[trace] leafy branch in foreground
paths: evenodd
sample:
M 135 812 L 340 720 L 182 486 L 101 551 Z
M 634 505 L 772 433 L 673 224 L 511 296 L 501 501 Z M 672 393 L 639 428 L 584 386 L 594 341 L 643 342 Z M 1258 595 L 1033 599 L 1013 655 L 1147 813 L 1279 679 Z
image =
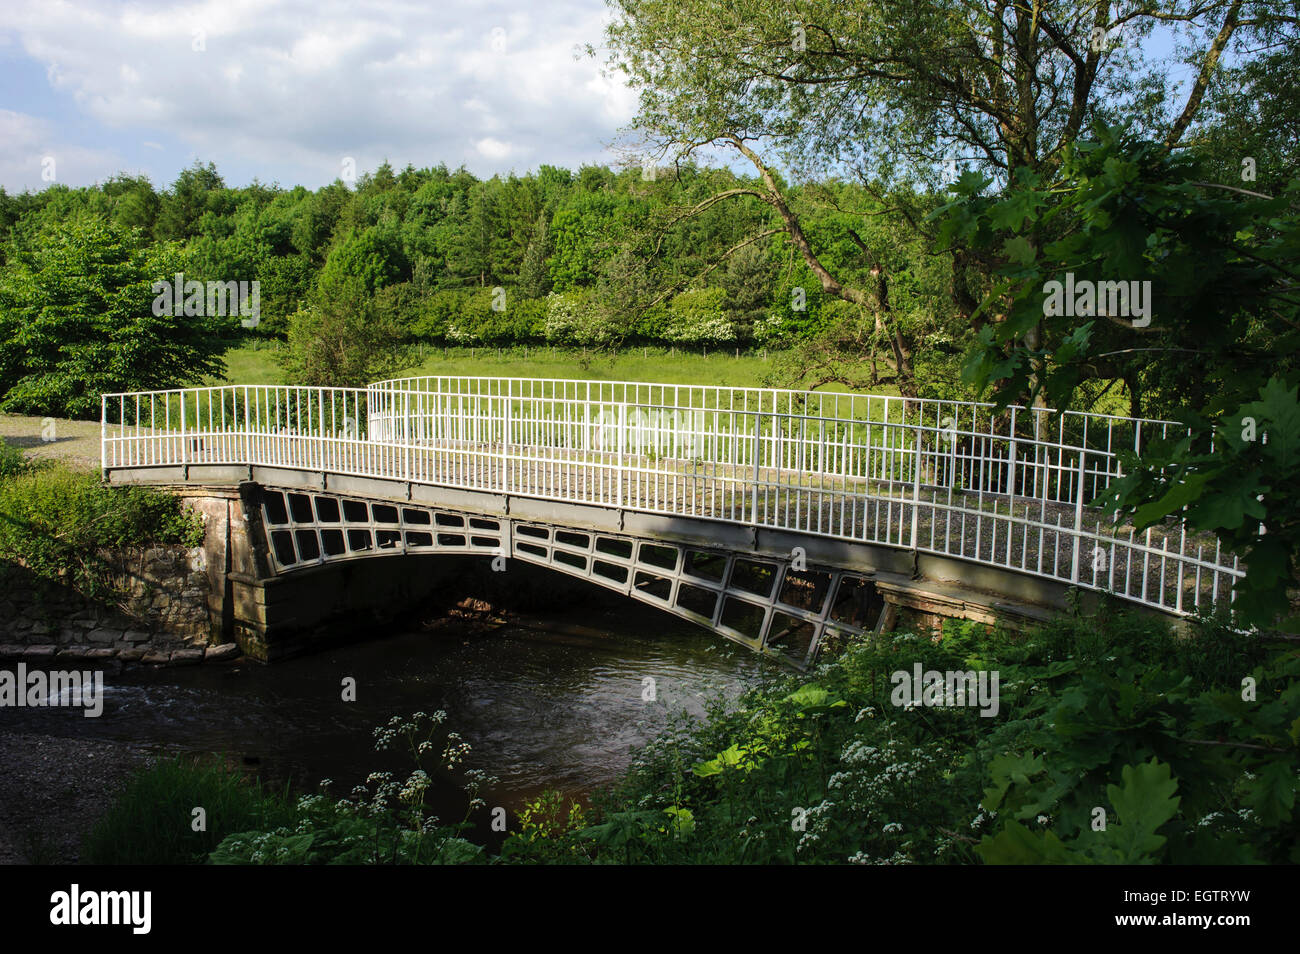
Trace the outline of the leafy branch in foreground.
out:
M 1290 606 L 1300 544 L 1296 505 L 1300 323 L 1300 218 L 1300 180 L 1275 197 L 1200 181 L 1196 161 L 1099 126 L 1094 140 L 1070 148 L 1057 177 L 1018 169 L 1015 187 L 1002 196 L 984 197 L 987 179 L 969 173 L 955 187 L 960 197 L 936 213 L 948 242 L 972 245 L 995 266 L 997 280 L 977 311 L 978 339 L 965 368 L 965 379 L 1003 406 L 1018 400 L 1067 407 L 1084 383 L 1118 379 L 1128 390 L 1133 416 L 1156 412 L 1187 424 L 1181 439 L 1147 442 L 1123 464 L 1127 477 L 1112 486 L 1101 502 L 1144 527 L 1167 516 L 1184 515 L 1193 527 L 1216 533 L 1226 550 L 1243 558 L 1247 575 L 1235 594 L 1234 610 L 1244 623 L 1272 627 Z

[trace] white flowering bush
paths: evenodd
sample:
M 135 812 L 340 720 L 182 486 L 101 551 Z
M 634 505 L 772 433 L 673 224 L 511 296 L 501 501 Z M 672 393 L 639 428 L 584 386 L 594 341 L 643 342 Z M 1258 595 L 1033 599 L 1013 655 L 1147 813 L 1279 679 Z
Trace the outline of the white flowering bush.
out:
M 294 824 L 267 831 L 242 832 L 227 837 L 209 857 L 212 864 L 460 864 L 486 861 L 482 847 L 461 837 L 472 813 L 486 805 L 480 793 L 497 780 L 474 768 L 464 772 L 468 806 L 464 819 L 445 824 L 426 807 L 426 797 L 432 785 L 430 770 L 436 766 L 450 771 L 463 764 L 472 750 L 457 733 L 441 731 L 447 713 L 438 711 L 431 714 L 419 712 L 407 719 L 398 716 L 374 730 L 376 752 L 403 751 L 410 756 L 415 767 L 402 778 L 387 772 L 374 772 L 346 798 L 332 799 L 325 794 L 333 782 L 323 779 L 320 793 L 298 799 Z
M 754 325 L 753 335 L 756 342 L 764 345 L 773 343 L 779 340 L 786 333 L 785 322 L 780 314 L 768 314 L 758 319 Z
M 610 344 L 618 337 L 619 330 L 594 306 L 588 294 L 578 290 L 561 293 L 551 292 L 547 298 L 544 335 L 547 341 L 554 344 L 568 344 L 589 347 L 598 347 Z
M 726 293 L 723 288 L 709 288 L 684 292 L 674 297 L 671 303 L 669 324 L 666 334 L 669 340 L 685 344 L 719 344 L 734 341 L 737 337 L 737 328 L 725 311 Z

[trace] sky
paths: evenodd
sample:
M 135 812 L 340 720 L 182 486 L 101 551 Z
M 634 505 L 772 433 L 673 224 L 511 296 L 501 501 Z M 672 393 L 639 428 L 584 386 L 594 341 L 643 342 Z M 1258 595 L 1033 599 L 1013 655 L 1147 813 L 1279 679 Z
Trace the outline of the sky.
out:
M 193 161 L 213 162 L 230 186 L 257 180 L 313 188 L 376 168 L 380 163 L 461 166 L 480 176 L 535 169 L 538 165 L 616 164 L 624 157 L 610 147 L 635 113 L 636 95 L 620 79 L 603 76 L 601 60 L 581 52 L 588 43 L 600 47 L 609 13 L 603 0 L 232 0 L 113 2 L 108 0 L 4 0 L 0 5 L 0 186 L 11 192 L 42 189 L 54 181 L 78 188 L 121 173 L 146 175 L 160 189 Z

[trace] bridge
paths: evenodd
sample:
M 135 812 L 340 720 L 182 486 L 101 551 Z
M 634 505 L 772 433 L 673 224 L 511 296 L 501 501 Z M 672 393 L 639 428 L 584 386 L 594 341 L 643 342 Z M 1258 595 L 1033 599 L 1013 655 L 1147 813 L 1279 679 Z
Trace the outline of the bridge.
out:
M 823 391 L 520 378 L 414 377 L 354 388 L 240 385 L 112 394 L 102 396 L 102 467 L 108 483 L 238 488 L 245 526 L 258 553 L 243 579 L 291 577 L 326 565 L 405 554 L 478 554 L 499 570 L 515 559 L 570 574 L 681 616 L 749 647 L 803 668 L 827 640 L 890 626 L 899 608 L 978 619 L 1038 617 L 1067 605 L 1070 591 L 1101 593 L 1175 618 L 1209 613 L 1230 603 L 1234 581 L 1245 574 L 1237 558 L 1175 520 L 1138 532 L 1111 519 L 1092 504 L 1122 472 L 1120 453 L 1184 431 L 1178 423 L 1077 412 Z

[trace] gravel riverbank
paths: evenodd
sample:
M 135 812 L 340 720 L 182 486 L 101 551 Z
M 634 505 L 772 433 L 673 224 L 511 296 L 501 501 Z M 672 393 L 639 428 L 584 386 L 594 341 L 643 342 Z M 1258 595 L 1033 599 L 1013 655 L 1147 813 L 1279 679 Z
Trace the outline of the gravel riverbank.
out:
M 0 864 L 77 864 L 80 860 L 81 840 L 106 810 L 134 770 L 147 763 L 149 755 L 144 749 L 118 742 L 57 737 L 43 735 L 0 733 Z

